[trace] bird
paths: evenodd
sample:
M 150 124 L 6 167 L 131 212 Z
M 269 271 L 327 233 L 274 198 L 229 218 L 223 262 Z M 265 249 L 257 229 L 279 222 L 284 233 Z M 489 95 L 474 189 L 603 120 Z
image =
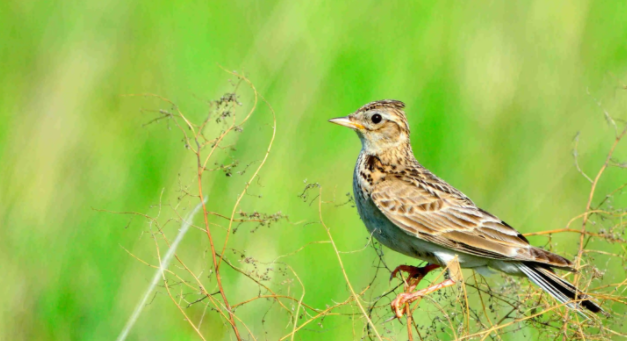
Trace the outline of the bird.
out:
M 350 115 L 328 120 L 332 123 L 352 129 L 358 134 L 362 147 L 353 172 L 353 188 L 355 203 L 360 217 L 370 234 L 386 247 L 407 256 L 426 261 L 428 265 L 421 267 L 400 265 L 392 273 L 391 279 L 401 272 L 407 272 L 412 283 L 406 292 L 399 294 L 390 304 L 396 318 L 402 318 L 406 305 L 430 293 L 455 284 L 461 280 L 461 268 L 473 269 L 482 274 L 497 270 L 510 275 L 526 277 L 558 301 L 581 313 L 586 309 L 594 313 L 603 311 L 601 307 L 587 295 L 555 273 L 554 269 L 576 272 L 573 263 L 564 257 L 531 245 L 525 236 L 501 219 L 476 205 L 471 199 L 421 165 L 415 157 L 410 142 L 410 128 L 404 111 L 405 105 L 402 101 L 388 99 L 376 101 L 366 104 Z M 419 281 L 428 273 L 437 268 L 448 268 L 448 278 L 439 283 L 414 292 Z

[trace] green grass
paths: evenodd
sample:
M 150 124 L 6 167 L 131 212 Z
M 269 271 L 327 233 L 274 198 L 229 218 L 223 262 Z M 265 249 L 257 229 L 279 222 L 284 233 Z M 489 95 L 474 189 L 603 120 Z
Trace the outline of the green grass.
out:
M 524 233 L 564 227 L 570 218 L 584 211 L 590 185 L 577 171 L 572 160 L 573 136 L 580 131 L 580 166 L 591 176 L 598 170 L 613 139 L 613 130 L 604 120 L 603 109 L 618 118 L 626 119 L 627 90 L 618 88 L 627 82 L 627 3 L 619 1 L 437 2 L 362 2 L 358 3 L 273 1 L 176 2 L 131 0 L 79 2 L 6 1 L 0 4 L 0 130 L 0 268 L 3 276 L 0 292 L 0 339 L 115 339 L 145 289 L 153 271 L 126 254 L 123 247 L 154 264 L 156 260 L 146 221 L 92 210 L 155 212 L 163 189 L 165 203 L 177 203 L 179 176 L 193 186 L 194 158 L 184 149 L 179 132 L 163 123 L 141 126 L 157 115 L 140 110 L 164 108 L 154 100 L 120 95 L 151 92 L 171 98 L 188 115 L 198 121 L 207 111 L 205 101 L 215 99 L 230 89 L 229 76 L 218 65 L 244 72 L 277 112 L 277 135 L 271 156 L 251 192 L 264 198 L 245 197 L 242 210 L 289 214 L 291 222 L 316 221 L 317 210 L 298 199 L 306 180 L 322 184 L 326 198 L 342 201 L 351 189 L 352 168 L 360 146 L 355 134 L 325 122 L 330 118 L 344 115 L 373 100 L 391 98 L 406 101 L 417 160 L 473 198 L 478 205 L 496 214 Z M 308 288 L 305 301 L 319 308 L 348 296 L 329 245 L 313 245 L 288 260 Z M 235 234 L 234 246 L 266 261 L 326 236 L 319 225 L 292 225 L 284 222 L 250 233 L 244 229 Z M 191 339 L 195 335 L 161 288 L 134 328 L 130 339 Z M 271 134 L 271 113 L 262 105 L 233 142 L 243 164 L 261 159 Z M 348 205 L 323 210 L 341 251 L 362 248 L 368 236 L 354 209 Z M 206 181 L 211 210 L 228 214 L 249 173 L 228 178 L 220 174 Z M 370 250 L 344 256 L 349 275 L 359 289 L 372 278 L 374 253 Z M 315 326 L 299 335 L 303 339 L 343 340 L 353 335 L 349 322 L 330 319 L 323 330 Z M 185 255 L 195 270 L 208 269 L 209 259 L 201 255 L 208 242 L 202 233 L 196 231 L 184 241 Z M 598 187 L 601 197 L 626 181 L 625 169 L 611 169 Z M 213 313 L 203 325 L 211 339 L 229 339 L 229 330 Z M 224 271 L 231 297 L 250 297 L 237 273 Z M 578 236 L 559 236 L 559 253 L 573 257 Z M 242 310 L 242 316 L 255 320 L 268 308 L 261 304 Z M 287 334 L 286 320 L 263 327 L 273 335 Z M 406 258 L 388 253 L 389 265 L 410 261 Z M 624 279 L 624 270 L 617 267 L 606 271 Z M 615 207 L 627 207 L 625 196 L 615 198 Z M 243 111 L 250 107 L 250 92 L 244 92 Z M 627 159 L 626 147 L 618 150 L 617 159 Z M 510 334 L 508 339 L 525 339 L 523 335 Z M 533 238 L 540 246 L 546 239 Z M 173 223 L 167 233 L 177 231 Z

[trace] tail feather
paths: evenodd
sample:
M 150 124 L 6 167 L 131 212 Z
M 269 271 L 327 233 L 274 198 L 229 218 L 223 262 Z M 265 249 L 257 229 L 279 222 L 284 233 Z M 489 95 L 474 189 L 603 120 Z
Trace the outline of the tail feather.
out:
M 560 277 L 549 268 L 538 264 L 530 263 L 518 263 L 517 266 L 530 280 L 544 290 L 561 303 L 565 303 L 568 307 L 581 312 L 581 306 L 595 313 L 602 312 L 601 307 L 573 285 Z M 575 299 L 575 295 L 580 302 L 568 302 Z

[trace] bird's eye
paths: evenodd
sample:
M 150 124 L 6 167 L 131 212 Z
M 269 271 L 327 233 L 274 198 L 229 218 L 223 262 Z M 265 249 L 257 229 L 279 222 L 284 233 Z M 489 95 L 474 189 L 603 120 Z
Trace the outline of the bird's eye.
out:
M 379 114 L 374 114 L 371 118 L 372 122 L 376 124 L 377 124 L 382 121 L 382 116 Z

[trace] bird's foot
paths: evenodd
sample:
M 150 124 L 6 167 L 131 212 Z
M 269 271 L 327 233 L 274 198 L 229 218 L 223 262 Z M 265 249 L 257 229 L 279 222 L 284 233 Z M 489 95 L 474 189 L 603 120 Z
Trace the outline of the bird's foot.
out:
M 392 301 L 391 306 L 393 312 L 397 318 L 402 318 L 405 305 L 411 303 L 419 298 L 441 289 L 456 284 L 452 279 L 446 279 L 445 281 L 417 291 L 412 293 L 410 292 L 405 292 L 400 294 Z
M 413 291 L 422 279 L 431 271 L 440 267 L 440 265 L 433 264 L 429 264 L 423 267 L 418 267 L 407 265 L 401 265 L 394 269 L 390 277 L 390 281 L 396 277 L 399 272 L 404 272 L 408 274 L 408 279 L 407 281 L 408 287 L 406 291 L 409 292 Z

